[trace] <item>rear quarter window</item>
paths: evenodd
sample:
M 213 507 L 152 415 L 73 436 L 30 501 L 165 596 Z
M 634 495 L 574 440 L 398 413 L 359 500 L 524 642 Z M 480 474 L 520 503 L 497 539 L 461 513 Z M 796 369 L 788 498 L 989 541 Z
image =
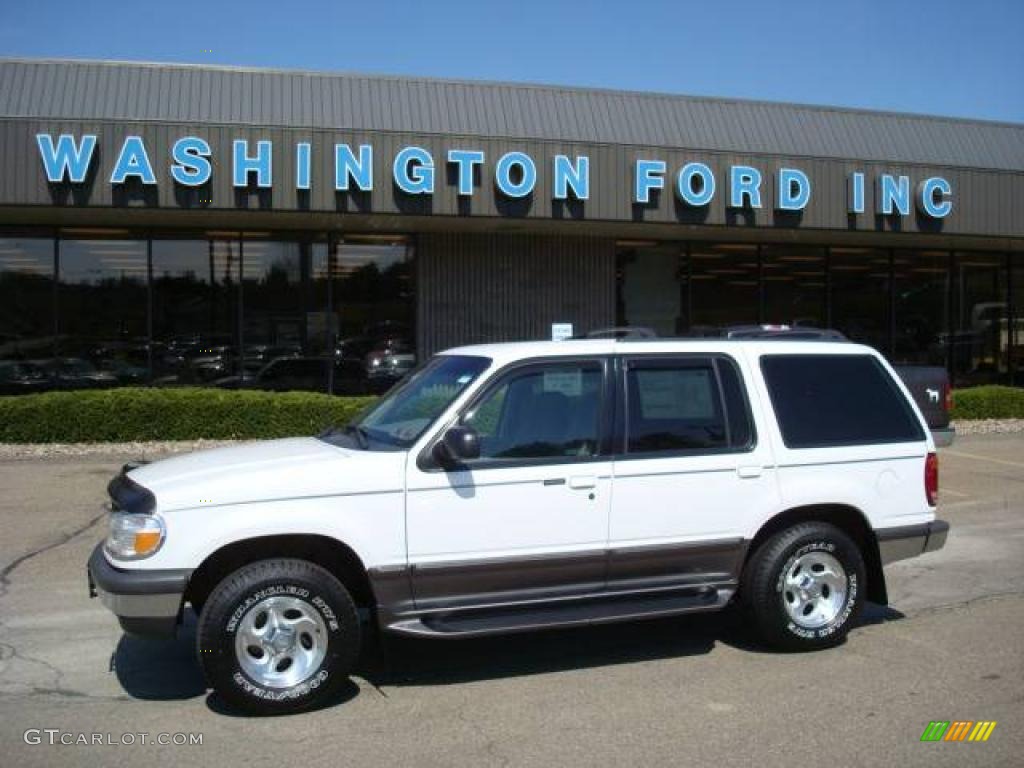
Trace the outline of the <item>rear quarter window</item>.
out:
M 924 434 L 916 415 L 893 379 L 876 358 L 870 355 L 766 355 L 761 358 L 761 367 L 785 445 L 790 448 L 810 448 L 922 441 Z

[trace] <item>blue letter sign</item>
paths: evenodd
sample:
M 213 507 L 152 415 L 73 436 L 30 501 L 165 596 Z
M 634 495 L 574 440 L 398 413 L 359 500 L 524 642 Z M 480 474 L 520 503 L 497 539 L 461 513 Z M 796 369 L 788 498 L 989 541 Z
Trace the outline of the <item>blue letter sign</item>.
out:
M 695 162 L 690 162 L 683 166 L 678 175 L 677 182 L 677 193 L 681 200 L 691 206 L 698 207 L 708 205 L 714 197 L 715 189 L 715 179 L 712 171 L 706 164 Z
M 434 170 L 433 159 L 429 151 L 420 147 L 413 146 L 404 148 L 396 154 L 393 165 L 393 179 L 400 190 L 408 194 L 432 194 L 434 190 Z
M 730 170 L 730 207 L 741 208 L 745 206 L 745 201 L 752 208 L 761 208 L 760 190 L 761 174 L 757 169 L 746 166 L 732 166 Z
M 254 171 L 257 175 L 257 186 L 261 188 L 268 188 L 272 186 L 272 141 L 261 140 L 257 142 L 257 153 L 255 157 L 248 156 L 248 142 L 243 139 L 236 139 L 233 143 L 233 187 L 247 187 L 249 174 Z
M 951 187 L 948 181 L 941 177 L 931 177 L 920 183 L 917 190 L 917 201 L 919 210 L 926 215 L 935 218 L 944 218 L 949 215 L 952 209 L 952 202 L 948 199 L 952 193 Z
M 573 196 L 578 200 L 589 200 L 589 156 L 577 156 L 575 164 L 567 156 L 559 154 L 554 157 L 553 165 L 554 179 L 554 187 L 553 198 L 559 200 L 568 199 L 568 191 L 571 186 Z
M 209 158 L 211 151 L 209 144 L 203 139 L 191 136 L 179 139 L 172 147 L 172 158 L 175 162 L 171 167 L 171 175 L 176 182 L 185 186 L 202 186 L 209 181 L 211 174 L 211 164 Z
M 495 177 L 498 188 L 504 195 L 514 198 L 520 198 L 529 195 L 533 190 L 536 183 L 536 168 L 532 159 L 523 152 L 509 152 L 501 157 L 496 166 Z M 520 179 L 517 183 L 512 180 L 512 169 L 517 167 L 520 169 L 519 173 Z
M 83 135 L 80 146 L 76 146 L 74 136 L 67 134 L 60 134 L 55 148 L 52 138 L 49 134 L 37 134 L 36 138 L 48 182 L 53 183 L 62 183 L 66 174 L 71 183 L 81 183 L 85 181 L 91 161 L 96 142 L 96 135 Z
M 335 190 L 340 191 L 350 191 L 350 179 L 360 191 L 368 192 L 373 190 L 373 149 L 371 145 L 360 145 L 358 160 L 354 155 L 351 148 L 348 144 L 335 144 Z
M 110 179 L 111 184 L 123 184 L 130 175 L 139 178 L 142 183 L 148 185 L 155 185 L 157 182 L 144 145 L 142 138 L 137 136 L 127 136 L 123 144 Z
M 457 166 L 457 185 L 458 195 L 463 196 L 472 195 L 474 189 L 473 166 L 484 162 L 484 152 L 477 150 L 467 150 L 453 149 L 448 151 L 448 162 Z

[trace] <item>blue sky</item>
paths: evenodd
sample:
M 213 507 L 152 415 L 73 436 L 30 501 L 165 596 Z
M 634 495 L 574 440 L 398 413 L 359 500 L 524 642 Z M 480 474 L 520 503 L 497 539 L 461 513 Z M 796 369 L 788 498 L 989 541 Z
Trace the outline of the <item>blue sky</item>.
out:
M 187 62 L 551 83 L 837 105 L 1024 122 L 1024 0 L 714 0 L 661 2 L 581 0 L 510 0 L 498 3 L 481 0 L 360 1 L 251 0 L 244 3 L 183 0 L 73 0 L 1 0 L 0 5 L 0 55 Z

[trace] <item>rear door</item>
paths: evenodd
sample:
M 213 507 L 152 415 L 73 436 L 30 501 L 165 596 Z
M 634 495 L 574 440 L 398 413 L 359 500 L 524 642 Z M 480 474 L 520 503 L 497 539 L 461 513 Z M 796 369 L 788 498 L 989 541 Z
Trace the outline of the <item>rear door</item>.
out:
M 761 418 L 755 416 L 747 395 L 749 375 L 743 361 L 725 354 L 628 356 L 621 360 L 621 418 L 618 423 L 610 529 L 609 589 L 653 589 L 735 581 L 747 540 L 755 524 L 778 500 L 774 465 Z

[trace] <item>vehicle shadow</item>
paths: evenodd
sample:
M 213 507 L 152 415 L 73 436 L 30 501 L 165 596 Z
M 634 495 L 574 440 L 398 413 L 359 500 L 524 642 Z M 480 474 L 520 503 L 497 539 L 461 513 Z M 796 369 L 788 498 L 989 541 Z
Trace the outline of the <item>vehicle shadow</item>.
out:
M 709 653 L 720 640 L 732 646 L 743 633 L 738 613 L 730 610 L 720 613 L 551 630 L 520 634 L 457 640 L 443 640 L 383 637 L 364 653 L 355 673 L 377 687 L 423 685 L 442 685 L 610 666 Z
M 707 654 L 719 643 L 745 652 L 770 655 L 782 653 L 762 643 L 742 610 L 732 606 L 720 612 L 695 614 L 659 619 L 452 641 L 393 637 L 381 638 L 364 653 L 355 674 L 378 688 L 426 685 L 445 685 L 608 666 Z M 867 603 L 854 629 L 904 619 L 904 614 L 889 607 Z
M 182 626 L 175 637 L 164 639 L 142 638 L 127 634 L 123 634 L 112 655 L 110 665 L 119 682 L 127 694 L 135 698 L 146 700 L 181 700 L 203 695 L 207 692 L 206 683 L 195 656 L 195 615 L 190 610 L 185 612 Z
M 367 642 L 353 675 L 379 690 L 391 687 L 455 684 L 627 664 L 707 654 L 719 643 L 750 653 L 779 653 L 761 644 L 742 611 L 734 607 L 718 612 L 660 619 L 460 640 L 442 640 L 373 636 Z M 164 640 L 142 639 L 123 634 L 110 664 L 124 690 L 132 697 L 145 700 L 182 700 L 205 695 L 208 708 L 221 715 L 240 716 L 209 690 L 195 657 L 195 615 L 188 610 L 176 638 Z M 857 626 L 869 626 L 903 619 L 905 615 L 891 608 L 868 603 Z M 324 708 L 334 707 L 359 696 L 359 686 L 350 681 Z

